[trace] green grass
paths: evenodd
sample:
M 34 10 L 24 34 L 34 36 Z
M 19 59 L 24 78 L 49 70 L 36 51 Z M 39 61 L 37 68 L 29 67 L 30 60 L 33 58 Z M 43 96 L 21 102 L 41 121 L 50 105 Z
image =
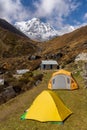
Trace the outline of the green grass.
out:
M 37 121 L 31 120 L 21 120 L 20 118 L 21 116 L 24 112 L 32 103 L 37 95 L 42 92 L 42 91 L 47 89 L 48 82 L 53 72 L 51 71 L 45 71 L 47 72 L 42 72 L 44 73 L 44 77 L 42 82 L 39 86 L 35 87 L 32 89 L 20 95 L 6 103 L 0 106 L 0 130 L 50 130 L 48 129 L 53 130 L 87 130 L 87 89 L 84 89 L 84 84 L 83 80 L 79 74 L 75 74 L 74 76 L 76 79 L 79 85 L 79 89 L 77 90 L 70 91 L 64 90 L 57 90 L 55 91 L 61 98 L 66 105 L 73 113 L 70 117 L 65 120 L 64 124 L 60 125 L 58 124 L 54 124 L 50 122 L 42 123 Z M 34 73 L 40 73 L 38 72 L 40 71 L 36 72 Z

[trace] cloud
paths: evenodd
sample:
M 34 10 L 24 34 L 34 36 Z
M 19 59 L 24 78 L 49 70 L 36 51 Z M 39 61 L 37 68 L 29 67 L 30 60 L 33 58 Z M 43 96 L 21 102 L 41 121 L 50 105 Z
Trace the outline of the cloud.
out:
M 32 4 L 33 6 L 31 7 L 35 9 L 31 10 L 29 6 L 25 7 L 22 3 L 22 0 L 0 0 L 0 17 L 3 18 L 7 19 L 7 20 L 12 22 L 13 21 L 18 21 L 28 19 L 33 17 L 44 18 L 53 25 L 54 25 L 55 22 L 55 26 L 62 26 L 62 24 L 64 20 L 65 17 L 69 16 L 71 12 L 75 10 L 78 6 L 78 3 L 72 1 L 76 1 L 74 0 L 34 0 Z
M 35 15 L 38 17 L 42 18 L 46 18 L 48 22 L 52 23 L 51 24 L 59 27 L 59 26 L 61 27 L 63 23 L 65 18 L 71 14 L 71 12 L 75 10 L 79 5 L 79 3 L 75 2 L 75 0 L 74 1 L 73 3 L 73 0 L 38 0 L 40 1 L 36 1 L 34 4 L 35 8 L 36 6 L 36 11 Z
M 54 28 L 55 26 L 55 28 L 60 30 L 62 27 L 62 31 L 60 32 L 62 35 L 62 32 L 68 32 L 73 30 L 74 28 L 74 27 L 68 24 L 65 24 L 64 22 L 67 17 L 74 11 L 79 7 L 80 3 L 75 0 L 33 0 L 32 6 L 31 6 L 30 8 L 30 6 L 30 5 L 26 7 L 22 4 L 22 0 L 0 0 L 0 17 L 5 19 L 12 23 L 16 21 L 21 21 L 30 19 L 34 17 L 43 18 L 47 19 L 46 20 L 46 22 L 50 23 Z M 84 17 L 86 18 L 86 14 L 87 15 L 86 13 Z M 34 9 L 31 9 L 31 8 L 32 7 Z
M 84 20 L 87 20 L 87 13 L 85 13 L 84 18 Z
M 25 19 L 29 16 L 27 16 L 27 11 L 26 10 L 21 3 L 21 0 L 0 0 L 0 17 L 5 19 L 11 22 L 19 20 Z
M 64 35 L 63 34 L 71 32 L 75 30 L 77 28 L 73 26 L 67 24 L 67 25 L 62 28 L 59 30 L 58 29 L 58 34 L 60 35 Z

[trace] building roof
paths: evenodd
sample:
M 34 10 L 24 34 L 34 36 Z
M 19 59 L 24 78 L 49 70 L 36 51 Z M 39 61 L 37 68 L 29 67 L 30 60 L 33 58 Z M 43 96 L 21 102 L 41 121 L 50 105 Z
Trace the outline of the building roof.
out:
M 47 64 L 54 65 L 58 65 L 57 61 L 53 60 L 42 60 L 42 62 L 41 64 L 49 65 Z

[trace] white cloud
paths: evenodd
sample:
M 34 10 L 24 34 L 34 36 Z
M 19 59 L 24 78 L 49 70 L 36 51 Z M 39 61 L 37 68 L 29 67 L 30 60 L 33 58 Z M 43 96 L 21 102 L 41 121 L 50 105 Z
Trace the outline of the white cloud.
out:
M 85 13 L 84 18 L 84 20 L 87 20 L 87 13 Z
M 17 20 L 21 20 L 26 18 L 27 17 L 27 13 L 22 4 L 21 5 L 21 0 L 0 0 L 0 17 L 5 19 L 11 22 Z
M 40 1 L 36 1 L 34 4 L 35 8 L 36 6 L 36 11 L 35 15 L 38 17 L 44 18 L 45 17 L 49 23 L 50 22 L 52 25 L 59 26 L 61 27 L 63 23 L 65 17 L 69 16 L 71 12 L 75 10 L 79 5 L 80 4 L 75 2 L 75 0 L 73 3 L 73 0 L 38 0 Z
M 66 17 L 73 11 L 77 8 L 79 4 L 75 2 L 72 2 L 76 0 L 41 0 L 33 1 L 33 6 L 35 10 L 31 11 L 29 7 L 25 8 L 22 4 L 21 1 L 23 0 L 0 0 L 0 17 L 3 18 L 4 18 L 12 22 L 13 21 L 18 21 L 28 19 L 33 17 L 46 18 L 48 22 L 49 22 L 53 25 L 58 26 L 62 26 L 64 19 L 64 17 Z
M 75 27 L 70 25 L 67 25 L 63 27 L 59 30 L 58 29 L 58 34 L 60 35 L 64 35 L 63 34 L 71 32 L 75 30 L 76 28 Z
M 65 32 L 69 32 L 73 30 L 74 28 L 73 26 L 66 24 L 64 24 L 64 22 L 65 18 L 71 14 L 73 10 L 74 12 L 80 4 L 81 3 L 76 2 L 76 0 L 34 0 L 32 4 L 34 9 L 33 11 L 29 9 L 31 8 L 29 7 L 24 8 L 26 7 L 20 2 L 23 0 L 0 0 L 0 17 L 5 19 L 9 21 L 9 22 L 18 21 L 22 21 L 28 19 L 30 19 L 34 17 L 43 18 L 45 18 L 50 24 L 58 29 L 61 29 L 62 27 L 61 33 L 60 31 L 61 34 Z M 87 14 L 85 14 L 85 19 L 87 15 Z

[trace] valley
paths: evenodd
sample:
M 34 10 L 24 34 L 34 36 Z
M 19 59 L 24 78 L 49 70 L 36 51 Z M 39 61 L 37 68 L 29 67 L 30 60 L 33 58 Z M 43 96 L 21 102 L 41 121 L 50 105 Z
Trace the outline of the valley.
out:
M 55 129 L 55 130 L 59 129 L 60 130 L 64 129 L 65 130 L 68 128 L 71 130 L 86 130 L 87 122 L 86 124 L 87 116 L 86 106 L 87 102 L 87 92 L 85 87 L 85 83 L 83 79 L 83 65 L 86 61 L 87 60 L 75 62 L 75 59 L 78 55 L 83 53 L 87 53 L 87 26 L 82 27 L 70 33 L 65 34 L 43 42 L 39 41 L 34 41 L 18 30 L 9 23 L 7 21 L 0 19 L 0 78 L 5 80 L 5 84 L 4 85 L 0 85 L 0 119 L 0 130 L 25 130 L 29 129 L 34 130 L 47 130 L 50 128 L 51 130 Z M 20 120 L 20 117 L 23 113 L 30 105 L 38 94 L 42 91 L 47 89 L 48 83 L 51 76 L 53 72 L 57 71 L 59 70 L 40 70 L 40 65 L 42 60 L 51 60 L 49 59 L 56 60 L 61 68 L 72 72 L 79 86 L 79 89 L 74 91 L 63 91 L 59 90 L 55 91 L 69 107 L 73 112 L 73 113 L 70 117 L 70 118 L 65 121 L 64 125 L 61 126 L 57 124 L 54 125 L 49 122 L 45 123 L 42 123 L 30 120 L 31 121 L 24 121 Z M 23 69 L 28 70 L 30 71 L 22 75 L 17 75 L 17 70 L 25 70 Z M 11 98 L 9 93 L 13 94 Z M 13 88 L 15 90 L 15 94 L 13 90 Z

